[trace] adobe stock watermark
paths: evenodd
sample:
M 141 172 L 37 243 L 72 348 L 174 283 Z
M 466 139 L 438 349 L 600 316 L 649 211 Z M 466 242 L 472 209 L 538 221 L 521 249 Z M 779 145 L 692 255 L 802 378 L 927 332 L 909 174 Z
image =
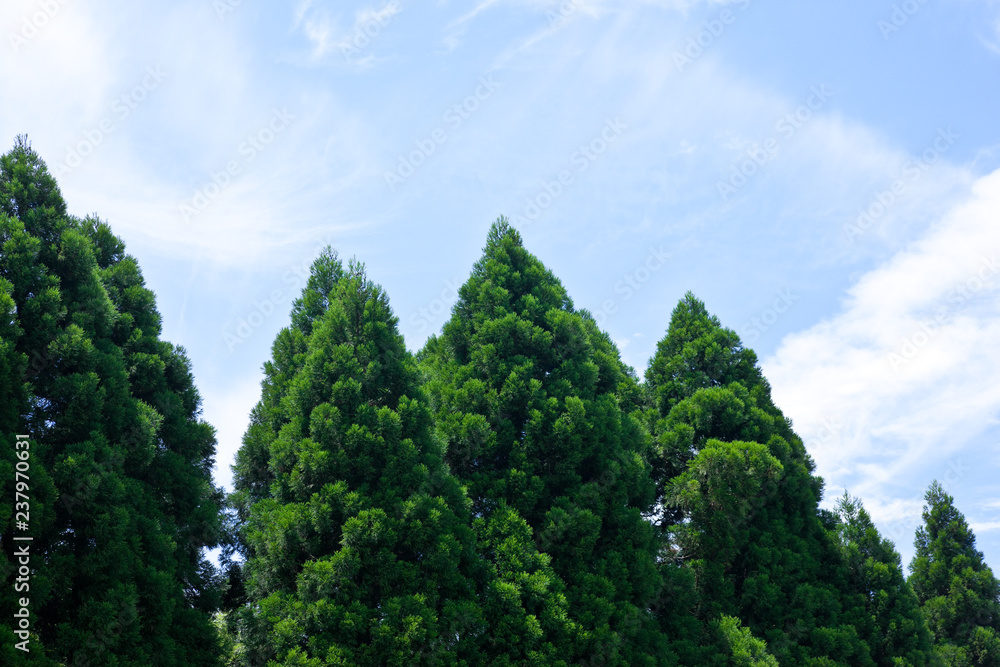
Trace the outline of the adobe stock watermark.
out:
M 904 0 L 903 2 L 892 6 L 893 10 L 888 19 L 879 19 L 877 26 L 882 36 L 884 41 L 887 41 L 893 33 L 897 32 L 926 4 L 928 0 Z
M 780 138 L 786 140 L 791 139 L 826 103 L 833 95 L 833 91 L 825 84 L 810 87 L 810 94 L 804 103 L 800 105 L 793 111 L 786 114 L 775 123 L 774 128 L 777 136 L 772 136 L 760 144 L 753 144 L 731 169 L 731 174 L 727 181 L 718 180 L 716 186 L 723 203 L 727 202 L 730 197 L 747 184 L 756 173 L 779 154 L 780 146 Z
M 426 306 L 411 314 L 409 321 L 410 325 L 416 327 L 417 333 L 422 333 L 429 325 L 450 312 L 450 308 L 456 301 L 459 295 L 459 290 L 462 284 L 461 279 L 457 278 L 453 280 L 446 280 L 444 286 L 439 295 Z
M 227 162 L 222 170 L 210 172 L 210 181 L 197 189 L 191 199 L 179 204 L 179 211 L 184 223 L 190 223 L 192 219 L 202 212 L 242 173 L 243 167 L 250 163 L 287 128 L 295 116 L 285 108 L 281 110 L 274 109 L 271 117 L 260 129 L 246 137 L 236 148 L 237 156 Z
M 37 5 L 39 9 L 29 16 L 24 16 L 19 32 L 8 32 L 8 38 L 15 56 L 19 50 L 44 29 L 69 0 L 38 0 Z
M 149 94 L 157 89 L 168 75 L 158 66 L 149 66 L 140 82 L 113 102 L 110 109 L 111 115 L 101 120 L 96 127 L 83 132 L 83 138 L 74 144 L 66 147 L 66 156 L 62 162 L 55 165 L 53 169 L 54 177 L 59 178 L 70 173 L 80 166 L 87 157 L 94 153 L 104 140 L 116 130 L 119 123 L 128 119 L 147 98 Z
M 352 58 L 361 55 L 362 51 L 372 44 L 375 38 L 392 22 L 394 18 L 402 9 L 401 3 L 397 0 L 390 0 L 381 10 L 368 10 L 359 16 L 353 33 L 346 39 L 340 43 L 341 53 L 348 62 L 353 62 Z
M 790 288 L 776 290 L 776 295 L 770 307 L 765 309 L 757 316 L 753 317 L 742 326 L 741 333 L 744 343 L 751 343 L 755 341 L 779 320 L 781 315 L 787 312 L 799 298 Z
M 952 147 L 960 136 L 950 126 L 946 129 L 939 129 L 936 137 L 930 146 L 918 157 L 909 159 L 903 164 L 900 177 L 895 179 L 887 189 L 877 192 L 872 198 L 868 206 L 858 210 L 858 214 L 854 223 L 846 223 L 843 228 L 847 241 L 853 244 L 855 238 L 866 234 L 887 212 L 906 191 L 908 187 L 920 180 L 924 173 L 934 164 Z
M 673 254 L 665 251 L 662 247 L 656 248 L 651 246 L 644 260 L 631 271 L 623 275 L 621 280 L 617 281 L 614 286 L 616 297 L 603 301 L 600 308 L 592 313 L 598 326 L 603 326 L 608 316 L 616 314 L 619 308 L 619 300 L 626 303 L 649 282 L 653 276 L 665 266 Z
M 565 23 L 571 15 L 575 13 L 584 2 L 586 0 L 562 0 L 557 9 L 557 11 L 547 10 L 546 13 L 550 28 L 555 28 L 559 27 Z
M 441 127 L 437 127 L 425 137 L 414 141 L 415 149 L 405 155 L 399 154 L 397 168 L 393 171 L 384 171 L 384 178 L 391 191 L 395 192 L 396 188 L 402 184 L 448 140 L 448 131 Z M 478 84 L 472 94 L 448 108 L 442 115 L 442 120 L 447 124 L 451 131 L 455 131 L 479 109 L 482 103 L 489 99 L 502 84 L 493 81 L 492 75 L 479 77 Z
M 808 442 L 809 447 L 815 451 L 833 445 L 839 445 L 841 433 L 844 427 L 843 421 L 840 415 L 836 415 L 831 417 L 825 417 L 818 428 L 816 429 L 815 434 Z
M 8 534 L 8 540 L 15 528 L 23 533 L 29 532 L 31 503 L 30 490 L 31 447 L 30 436 L 25 434 L 18 434 L 14 446 L 17 459 L 14 469 L 14 505 L 15 515 Z M 27 595 L 30 591 L 32 570 L 30 548 L 33 541 L 33 536 L 22 534 L 11 537 L 15 543 L 11 562 L 12 566 L 16 559 L 18 576 L 14 581 L 14 591 Z M 28 645 L 31 633 L 31 613 L 29 609 L 31 602 L 30 597 L 22 597 L 17 600 L 18 610 L 12 615 L 16 620 L 16 628 L 12 632 L 23 641 L 13 643 L 16 649 L 26 652 L 30 652 Z
M 293 264 L 282 276 L 283 287 L 271 290 L 264 298 L 253 301 L 248 311 L 242 316 L 227 324 L 221 336 L 230 353 L 247 340 L 273 315 L 280 310 L 282 304 L 287 303 L 287 298 L 296 296 L 307 285 L 311 272 L 311 268 L 316 256 L 327 246 L 333 244 L 333 237 L 329 236 L 315 246 L 312 259 Z
M 695 34 L 689 37 L 684 50 L 673 52 L 673 61 L 679 72 L 683 72 L 685 68 L 703 55 L 707 49 L 711 48 L 724 33 L 727 27 L 735 23 L 738 15 L 728 8 L 724 8 L 715 18 L 706 20 L 701 29 Z M 751 4 L 751 0 L 741 0 L 735 3 L 741 11 L 745 11 Z
M 892 369 L 896 371 L 902 366 L 908 363 L 937 336 L 943 326 L 948 323 L 952 311 L 969 301 L 984 288 L 991 285 L 989 278 L 1000 273 L 1000 264 L 995 255 L 989 258 L 983 257 L 979 267 L 971 277 L 956 286 L 949 292 L 945 306 L 939 309 L 933 319 L 924 320 L 917 331 L 903 338 L 899 347 L 895 352 L 888 353 L 887 359 Z
M 224 20 L 226 16 L 234 11 L 243 4 L 243 0 L 213 0 L 212 6 L 219 20 Z
M 512 219 L 512 224 L 523 227 L 530 221 L 536 221 L 544 211 L 550 207 L 575 181 L 572 171 L 565 169 L 560 171 L 552 181 L 543 181 L 542 189 L 535 196 L 526 198 L 524 208 L 520 214 L 515 214 Z M 628 125 L 618 117 L 614 119 L 608 119 L 600 133 L 588 142 L 582 145 L 570 157 L 570 164 L 575 166 L 578 173 L 584 172 L 617 141 Z

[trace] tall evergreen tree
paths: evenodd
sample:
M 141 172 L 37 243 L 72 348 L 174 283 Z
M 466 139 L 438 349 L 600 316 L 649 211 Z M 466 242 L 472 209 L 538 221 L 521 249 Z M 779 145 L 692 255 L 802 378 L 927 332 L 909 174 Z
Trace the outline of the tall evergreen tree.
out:
M 30 435 L 31 580 L 29 593 L 32 629 L 31 653 L 7 652 L 11 644 L 5 636 L 1 652 L 6 664 L 31 663 L 187 665 L 216 665 L 216 637 L 208 613 L 219 603 L 214 571 L 202 551 L 218 542 L 221 492 L 211 484 L 215 439 L 213 428 L 199 419 L 200 401 L 184 350 L 159 340 L 161 319 L 137 265 L 103 221 L 69 216 L 55 181 L 25 139 L 20 137 L 13 150 L 0 158 L 0 368 L 4 398 L 0 426 L 3 439 L 2 504 L 14 499 L 11 432 Z M 0 521 L 4 554 L 11 554 L 12 514 L 5 503 Z M 0 596 L 0 613 L 11 619 L 14 601 L 9 577 Z
M 292 324 L 278 335 L 273 347 L 273 359 L 266 364 L 262 392 L 234 467 L 236 492 L 233 499 L 243 523 L 241 529 L 248 602 L 238 613 L 244 665 L 415 665 L 480 664 L 486 617 L 492 603 L 480 588 L 486 578 L 476 556 L 467 498 L 457 480 L 449 474 L 418 384 L 420 374 L 406 349 L 384 291 L 368 279 L 361 265 L 352 263 L 346 268 L 329 248 L 314 262 L 308 285 L 293 307 Z
M 857 629 L 869 645 L 874 662 L 882 667 L 892 667 L 903 661 L 908 665 L 925 665 L 931 663 L 933 656 L 931 635 L 915 594 L 903 575 L 900 557 L 891 541 L 882 538 L 860 500 L 845 493 L 835 506 L 839 521 L 836 531 L 849 568 L 850 591 L 860 594 L 865 603 L 866 623 Z
M 588 314 L 577 312 L 561 283 L 522 244 L 521 236 L 502 218 L 492 225 L 483 255 L 459 293 L 459 299 L 440 336 L 430 338 L 420 356 L 439 429 L 447 441 L 447 461 L 468 488 L 480 538 L 486 540 L 508 521 L 524 522 L 539 551 L 548 556 L 569 604 L 570 635 L 565 626 L 543 627 L 566 661 L 608 665 L 664 664 L 670 660 L 649 611 L 660 585 L 655 563 L 657 544 L 652 526 L 642 517 L 653 501 L 653 488 L 644 459 L 649 437 L 631 415 L 640 394 L 634 373 L 621 362 L 617 349 Z M 497 568 L 497 554 L 488 551 L 483 555 Z
M 817 509 L 823 485 L 803 444 L 770 398 L 770 388 L 757 366 L 756 357 L 689 292 L 674 310 L 667 335 L 660 341 L 645 377 L 650 406 L 645 417 L 655 439 L 651 457 L 662 511 L 658 521 L 668 536 L 667 557 L 693 572 L 697 583 L 696 614 L 708 623 L 724 615 L 738 618 L 761 639 L 781 664 L 873 665 L 868 647 L 853 627 L 864 620 L 863 600 L 847 591 L 847 568 L 829 532 L 834 520 Z
M 916 552 L 910 566 L 912 574 L 909 579 L 934 635 L 935 646 L 947 665 L 954 667 L 1000 667 L 1000 583 L 983 560 L 983 554 L 976 549 L 976 538 L 962 514 L 954 505 L 954 500 L 935 480 L 926 492 L 922 527 L 918 529 L 915 542 Z

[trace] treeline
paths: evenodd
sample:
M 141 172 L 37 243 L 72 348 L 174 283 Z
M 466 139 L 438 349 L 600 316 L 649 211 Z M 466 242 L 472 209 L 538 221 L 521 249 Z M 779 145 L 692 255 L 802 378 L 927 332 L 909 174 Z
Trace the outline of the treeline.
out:
M 264 369 L 265 378 L 233 469 L 235 491 L 228 497 L 212 483 L 215 431 L 200 418 L 200 402 L 183 349 L 160 341 L 160 317 L 135 261 L 103 221 L 69 216 L 53 177 L 21 137 L 0 162 L 0 535 L 5 586 L 0 594 L 0 662 L 13 665 L 588 665 L 886 665 L 1000 665 L 1000 585 L 983 560 L 967 522 L 938 483 L 930 484 L 908 579 L 893 544 L 881 537 L 859 499 L 845 495 L 831 512 L 819 508 L 824 486 L 801 440 L 776 405 L 754 355 L 690 293 L 679 302 L 643 378 L 623 363 L 615 345 L 501 218 L 491 227 L 485 248 L 442 331 L 414 355 L 406 349 L 386 294 L 355 260 L 345 264 L 331 248 L 320 254 Z M 17 434 L 30 437 L 30 591 L 16 592 L 15 485 Z M 222 546 L 221 568 L 205 559 L 205 549 Z M 28 630 L 15 616 L 28 598 Z M 30 653 L 18 648 L 26 631 Z

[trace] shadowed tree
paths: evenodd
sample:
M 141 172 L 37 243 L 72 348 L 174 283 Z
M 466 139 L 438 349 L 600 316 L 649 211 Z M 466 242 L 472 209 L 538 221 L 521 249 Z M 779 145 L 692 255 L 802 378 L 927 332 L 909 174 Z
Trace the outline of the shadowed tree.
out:
M 669 328 L 645 374 L 650 406 L 645 419 L 655 439 L 650 457 L 660 504 L 658 523 L 667 536 L 665 568 L 688 568 L 698 587 L 694 613 L 706 623 L 727 615 L 739 619 L 752 633 L 766 641 L 768 649 L 781 664 L 874 665 L 867 646 L 853 625 L 864 621 L 864 609 L 860 597 L 847 592 L 847 567 L 830 532 L 834 518 L 817 510 L 823 485 L 802 443 L 770 398 L 770 387 L 759 370 L 753 351 L 743 348 L 738 336 L 706 311 L 704 304 L 688 293 L 674 309 Z M 675 621 L 667 615 L 666 627 Z
M 27 141 L 20 137 L 13 150 L 0 158 L 0 358 L 3 399 L 0 426 L 6 444 L 12 432 L 30 435 L 30 496 L 32 653 L 7 652 L 11 643 L 5 635 L 1 652 L 6 664 L 20 663 L 199 665 L 216 665 L 216 634 L 208 617 L 220 599 L 215 572 L 202 553 L 218 541 L 221 492 L 210 483 L 215 444 L 214 429 L 199 419 L 200 402 L 184 350 L 160 340 L 160 317 L 135 260 L 102 221 L 69 217 L 57 185 Z M 13 500 L 13 446 L 3 445 L 2 503 Z M 0 522 L 4 553 L 10 555 L 13 513 L 4 506 Z M 0 611 L 10 619 L 13 601 L 9 577 L 0 596 Z

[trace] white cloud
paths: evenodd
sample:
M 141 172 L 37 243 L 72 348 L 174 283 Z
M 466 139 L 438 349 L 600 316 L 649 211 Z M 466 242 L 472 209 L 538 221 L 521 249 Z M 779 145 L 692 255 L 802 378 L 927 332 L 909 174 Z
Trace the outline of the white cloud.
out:
M 115 83 L 115 75 L 108 67 L 111 57 L 108 47 L 107 29 L 98 19 L 94 10 L 83 3 L 57 4 L 58 9 L 50 13 L 41 11 L 36 3 L 29 0 L 14 0 L 0 4 L 0 23 L 5 29 L 1 32 L 0 87 L 4 92 L 0 105 L 4 142 L 10 141 L 16 133 L 25 132 L 34 137 L 36 146 L 70 140 L 70 134 L 64 131 L 53 139 L 50 127 L 66 128 L 73 125 L 75 120 L 93 118 L 105 113 L 107 92 Z M 48 138 L 41 144 L 37 141 L 43 134 Z
M 315 7 L 315 3 L 310 0 L 306 0 L 294 10 L 294 25 L 302 29 L 303 33 L 312 45 L 310 56 L 311 62 L 319 62 L 335 52 L 344 63 L 358 67 L 364 67 L 374 63 L 375 57 L 368 48 L 389 25 L 395 16 L 401 12 L 403 7 L 400 0 L 388 0 L 381 8 L 369 7 L 356 11 L 353 24 L 345 30 L 340 27 L 339 20 L 327 10 Z
M 995 522 L 975 522 L 970 524 L 970 528 L 977 534 L 995 531 L 1000 531 L 1000 521 Z
M 445 28 L 450 31 L 442 40 L 448 52 L 459 46 L 468 27 L 484 12 L 502 5 L 516 5 L 534 13 L 543 14 L 545 19 L 543 26 L 499 55 L 496 60 L 496 66 L 500 67 L 517 55 L 528 51 L 540 42 L 552 36 L 573 21 L 584 15 L 595 17 L 612 12 L 620 15 L 645 5 L 676 11 L 686 14 L 699 5 L 735 5 L 744 9 L 750 5 L 751 0 L 640 0 L 640 2 L 620 0 L 481 0 L 474 8 L 450 22 Z
M 911 487 L 913 479 L 936 478 L 955 483 L 981 462 L 982 451 L 969 445 L 977 436 L 996 423 L 1000 408 L 1000 387 L 994 380 L 1000 373 L 1000 274 L 1000 174 L 1000 170 L 977 180 L 966 200 L 946 214 L 918 240 L 882 265 L 864 275 L 849 289 L 839 313 L 807 330 L 785 337 L 776 353 L 762 364 L 773 386 L 776 403 L 795 421 L 796 429 L 811 445 L 811 453 L 833 490 L 848 486 L 886 520 L 901 519 L 899 512 L 887 509 L 920 491 Z M 823 422 L 838 419 L 835 437 L 824 437 Z

